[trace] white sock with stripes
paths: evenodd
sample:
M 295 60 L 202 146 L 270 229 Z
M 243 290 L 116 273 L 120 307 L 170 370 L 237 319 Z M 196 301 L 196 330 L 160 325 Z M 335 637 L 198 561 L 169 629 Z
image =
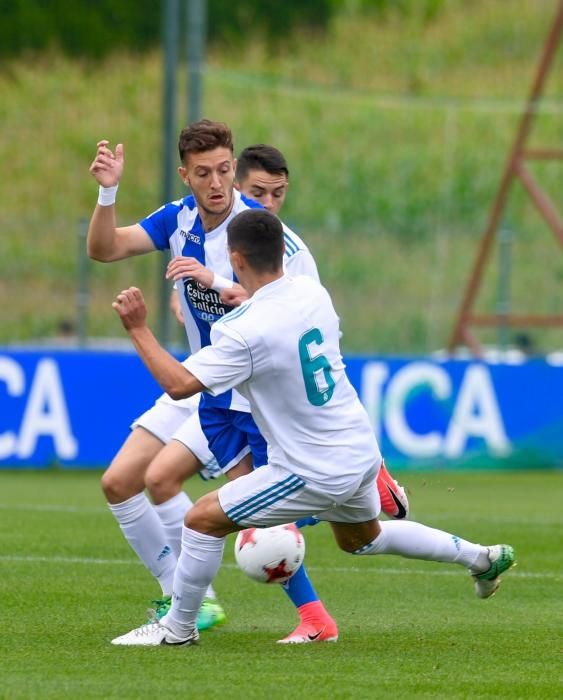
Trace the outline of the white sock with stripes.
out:
M 214 578 L 221 564 L 224 548 L 225 538 L 218 538 L 196 532 L 184 526 L 182 537 L 182 551 L 175 571 L 172 599 L 172 606 L 169 612 L 161 621 L 165 626 L 171 629 L 174 634 L 181 638 L 187 638 L 196 626 L 196 618 L 207 589 Z
M 469 542 L 449 533 L 411 521 L 393 521 L 380 521 L 381 533 L 369 544 L 353 553 L 359 555 L 384 554 L 394 554 L 409 558 L 441 562 L 456 563 L 469 568 L 484 570 L 488 567 L 488 551 L 486 547 Z
M 119 504 L 108 504 L 126 539 L 147 568 L 159 582 L 163 595 L 171 594 L 174 572 L 176 566 L 177 558 L 167 541 L 167 536 L 161 521 L 154 508 L 144 493 L 140 493 Z
M 193 503 L 189 497 L 184 491 L 180 491 L 178 494 L 165 502 L 154 506 L 155 510 L 162 522 L 167 538 L 168 543 L 171 547 L 177 559 L 180 557 L 182 542 L 182 532 L 184 525 L 184 520 L 186 513 L 192 508 Z M 206 598 L 216 599 L 216 594 L 210 585 L 206 592 Z
M 167 541 L 178 559 L 181 551 L 182 530 L 186 513 L 192 508 L 193 503 L 184 491 L 180 491 L 177 495 L 162 503 L 153 506 L 160 519 L 167 536 Z

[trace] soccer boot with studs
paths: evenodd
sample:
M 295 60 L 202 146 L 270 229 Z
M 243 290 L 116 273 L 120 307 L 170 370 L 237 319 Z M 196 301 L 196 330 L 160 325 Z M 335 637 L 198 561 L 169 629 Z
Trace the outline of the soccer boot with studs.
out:
M 488 598 L 495 594 L 500 585 L 501 581 L 500 575 L 515 565 L 515 554 L 513 549 L 510 545 L 504 544 L 499 544 L 488 547 L 490 566 L 488 569 L 480 573 L 470 572 L 474 579 L 475 589 L 477 597 L 484 599 Z

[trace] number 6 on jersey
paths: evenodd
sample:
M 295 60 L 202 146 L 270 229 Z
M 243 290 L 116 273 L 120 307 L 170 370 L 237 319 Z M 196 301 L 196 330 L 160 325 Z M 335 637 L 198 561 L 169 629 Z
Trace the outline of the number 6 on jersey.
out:
M 316 406 L 321 406 L 328 402 L 331 398 L 334 390 L 335 382 L 331 374 L 329 361 L 325 355 L 321 354 L 312 357 L 310 346 L 314 344 L 320 346 L 324 339 L 322 333 L 319 328 L 312 328 L 301 336 L 299 343 L 299 353 L 302 372 L 308 400 L 312 404 Z M 320 389 L 317 377 L 320 372 L 322 372 L 324 381 L 324 387 Z

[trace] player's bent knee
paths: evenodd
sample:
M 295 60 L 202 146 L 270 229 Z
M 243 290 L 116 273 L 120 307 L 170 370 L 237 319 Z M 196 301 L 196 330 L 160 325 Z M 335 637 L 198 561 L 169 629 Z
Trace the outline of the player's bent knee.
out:
M 184 521 L 185 526 L 198 532 L 205 534 L 210 534 L 207 532 L 209 525 L 208 519 L 206 515 L 205 507 L 201 507 L 199 503 L 196 503 L 186 514 Z
M 169 473 L 160 469 L 154 469 L 149 467 L 145 476 L 145 486 L 149 491 L 155 503 L 161 503 L 175 496 L 181 489 L 182 483 Z
M 101 488 L 108 501 L 113 502 L 119 501 L 122 495 L 123 485 L 118 476 L 113 473 L 109 468 L 103 475 L 101 479 Z
M 186 526 L 203 534 L 211 534 L 216 524 L 215 509 L 213 501 L 209 498 L 210 494 L 206 494 L 196 502 L 192 508 L 187 512 L 184 521 Z
M 375 519 L 367 522 L 350 524 L 346 523 L 331 523 L 334 535 L 339 548 L 347 553 L 356 554 L 364 547 L 370 543 L 376 538 L 380 531 L 379 522 Z
M 347 553 L 355 555 L 359 553 L 361 549 L 366 543 L 359 544 L 357 539 L 350 541 L 337 541 L 339 548 L 343 551 Z
M 136 483 L 128 477 L 128 474 L 119 469 L 112 469 L 111 465 L 102 476 L 101 481 L 101 488 L 109 503 L 120 503 L 125 501 L 139 493 L 143 490 L 142 485 Z
M 184 522 L 187 527 L 200 533 L 220 537 L 236 530 L 236 525 L 226 517 L 220 505 L 215 492 L 211 492 L 199 499 L 193 507 L 186 514 Z
M 347 543 L 338 543 L 341 550 L 347 553 L 353 554 L 357 551 L 351 544 Z

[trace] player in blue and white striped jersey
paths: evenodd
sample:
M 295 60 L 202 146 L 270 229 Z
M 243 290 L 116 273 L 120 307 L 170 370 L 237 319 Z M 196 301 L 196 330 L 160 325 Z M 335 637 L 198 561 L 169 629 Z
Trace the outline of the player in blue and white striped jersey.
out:
M 191 196 L 164 206 L 138 224 L 127 227 L 116 227 L 114 206 L 117 187 L 123 173 L 124 153 L 121 144 L 112 152 L 107 141 L 98 143 L 98 152 L 90 170 L 100 184 L 99 201 L 91 221 L 88 237 L 88 253 L 96 259 L 110 261 L 169 247 L 174 257 L 169 267 L 169 277 L 182 279 L 182 308 L 192 352 L 208 344 L 211 324 L 230 309 L 220 300 L 219 292 L 235 282 L 228 260 L 226 241 L 226 225 L 239 211 L 259 205 L 233 190 L 234 164 L 231 133 L 224 125 L 204 120 L 183 131 L 180 137 L 179 147 L 182 164 L 178 173 L 192 191 Z M 267 446 L 250 415 L 248 403 L 233 391 L 221 397 L 204 397 L 200 410 L 200 417 L 211 447 L 221 467 L 232 478 L 266 462 Z M 157 448 L 152 435 L 143 435 L 139 441 L 132 434 L 102 479 L 102 487 L 112 510 L 126 536 L 132 520 L 146 519 L 146 524 L 155 529 L 157 515 L 143 492 L 138 466 L 142 457 Z M 303 570 L 301 578 L 295 576 L 287 590 L 302 617 L 315 618 L 322 627 L 336 629 L 334 622 L 322 605 Z M 286 262 L 292 273 L 306 273 L 318 280 L 314 261 L 302 240 L 287 228 L 286 232 Z M 153 547 L 154 567 L 149 567 L 164 587 L 159 571 L 166 569 L 166 580 L 169 587 L 172 558 Z M 146 564 L 151 555 L 144 539 L 128 536 L 129 541 Z
M 168 268 L 168 276 L 175 280 L 191 353 L 196 352 L 210 343 L 210 326 L 231 310 L 220 298 L 220 291 L 232 287 L 236 280 L 226 255 L 226 226 L 237 213 L 249 208 L 261 208 L 261 205 L 234 189 L 232 196 L 232 206 L 229 214 L 221 223 L 211 230 L 205 231 L 194 194 L 180 200 L 167 204 L 141 221 L 140 225 L 148 234 L 158 250 L 170 249 L 172 258 Z M 306 275 L 318 281 L 318 274 L 315 262 L 306 245 L 294 232 L 284 225 L 284 239 L 285 243 L 284 268 L 292 275 Z M 235 394 L 221 404 L 227 408 L 237 408 L 242 404 Z M 209 270 L 209 278 L 205 279 L 202 265 Z M 208 281 L 208 285 L 201 283 L 202 278 Z M 245 410 L 248 404 L 244 401 Z M 197 280 L 193 275 L 198 274 Z

